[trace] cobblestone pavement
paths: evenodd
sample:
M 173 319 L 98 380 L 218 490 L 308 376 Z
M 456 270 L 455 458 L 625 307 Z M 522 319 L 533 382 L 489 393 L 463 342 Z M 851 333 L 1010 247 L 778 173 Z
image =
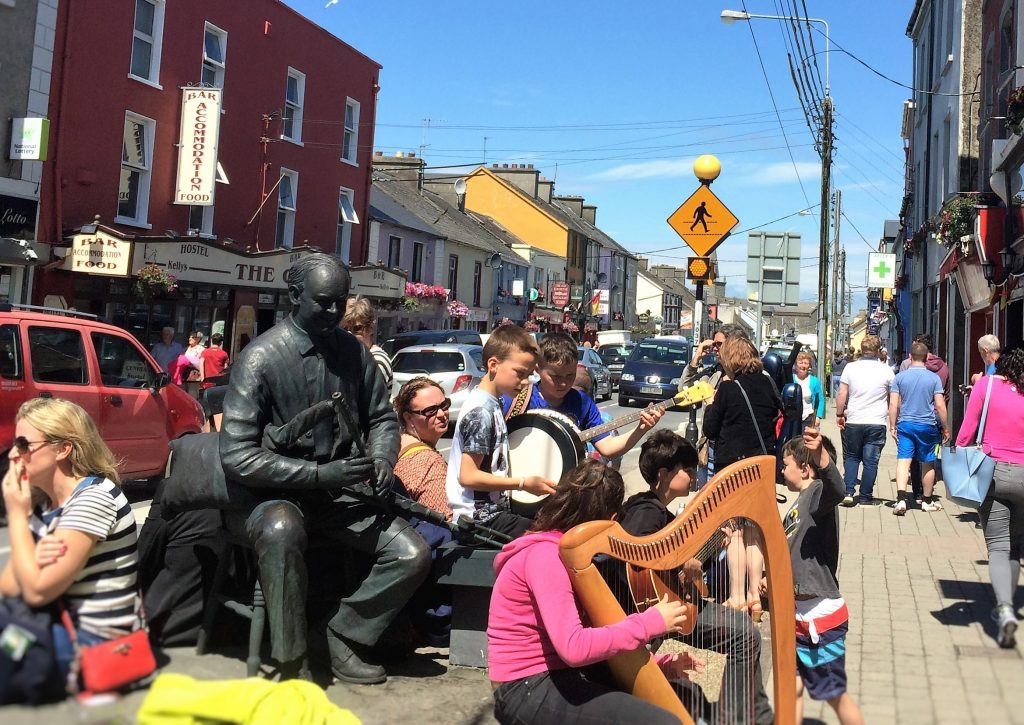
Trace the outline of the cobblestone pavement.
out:
M 993 604 L 988 579 L 986 549 L 975 514 L 943 499 L 944 511 L 929 514 L 913 508 L 903 517 L 894 517 L 889 506 L 840 508 L 842 524 L 840 583 L 851 612 L 847 662 L 850 692 L 862 706 L 867 723 L 985 723 L 1024 723 L 1024 709 L 1017 698 L 1024 687 L 1024 663 L 1018 650 L 999 650 L 994 641 L 994 626 L 989 617 Z M 395 670 L 386 685 L 370 687 L 332 685 L 328 691 L 330 699 L 372 725 L 414 720 L 418 723 L 493 723 L 490 687 L 484 670 L 448 666 L 445 650 L 423 649 Z M 4 712 L 3 723 L 86 723 L 131 722 L 144 693 L 136 693 L 112 705 L 84 708 L 70 702 L 37 710 L 9 709 Z M 166 670 L 205 679 L 241 677 L 245 670 L 240 651 L 196 657 L 191 649 L 173 649 Z M 883 453 L 875 493 L 889 502 L 895 498 L 895 445 L 890 438 Z M 805 702 L 805 722 L 838 722 L 826 703 Z M 631 460 L 625 476 L 630 490 L 640 490 L 644 485 Z M 838 444 L 840 436 L 833 422 L 825 420 L 822 430 Z

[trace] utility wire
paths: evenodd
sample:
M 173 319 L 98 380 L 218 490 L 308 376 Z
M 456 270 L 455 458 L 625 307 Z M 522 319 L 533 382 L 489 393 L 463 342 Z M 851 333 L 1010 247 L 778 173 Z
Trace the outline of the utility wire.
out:
M 811 204 L 798 169 L 788 138 L 782 125 L 781 115 L 776 102 L 769 78 L 764 65 L 763 59 L 761 55 L 753 28 L 753 23 L 746 23 L 751 36 L 762 73 L 764 77 L 771 101 L 776 114 L 789 156 L 806 204 L 810 208 Z M 746 5 L 745 0 L 742 0 L 743 9 L 746 13 Z
M 877 252 L 877 246 L 871 245 L 850 218 L 846 215 L 845 211 L 840 211 L 841 215 L 851 226 L 869 248 L 873 252 Z

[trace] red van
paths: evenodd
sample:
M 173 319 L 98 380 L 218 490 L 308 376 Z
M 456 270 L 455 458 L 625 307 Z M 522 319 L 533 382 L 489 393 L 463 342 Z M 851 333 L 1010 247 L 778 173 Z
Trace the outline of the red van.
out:
M 134 480 L 162 477 L 169 452 L 168 442 L 183 435 L 200 432 L 205 418 L 199 402 L 171 382 L 151 356 L 126 330 L 101 322 L 95 315 L 23 305 L 0 304 L 0 476 L 7 471 L 7 453 L 13 444 L 16 411 L 24 401 L 34 397 L 60 397 L 81 405 L 97 423 L 101 435 L 121 463 L 119 469 L 123 479 Z

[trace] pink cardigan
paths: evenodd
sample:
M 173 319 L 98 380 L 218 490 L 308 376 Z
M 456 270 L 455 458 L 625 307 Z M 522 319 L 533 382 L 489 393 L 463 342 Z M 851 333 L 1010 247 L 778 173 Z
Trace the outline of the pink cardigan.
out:
M 508 682 L 551 670 L 585 666 L 638 647 L 666 632 L 664 620 L 653 607 L 640 614 L 631 615 L 621 622 L 603 627 L 590 627 L 583 624 L 567 570 L 559 557 L 558 545 L 562 532 L 539 532 L 527 534 L 506 545 L 495 559 L 496 581 L 491 597 L 488 626 L 488 663 L 490 679 L 496 682 Z
M 998 461 L 1024 465 L 1024 397 L 1015 386 L 1002 377 L 992 376 L 992 390 L 983 437 L 983 451 Z M 990 376 L 983 376 L 974 384 L 956 441 L 957 446 L 971 446 L 975 440 Z

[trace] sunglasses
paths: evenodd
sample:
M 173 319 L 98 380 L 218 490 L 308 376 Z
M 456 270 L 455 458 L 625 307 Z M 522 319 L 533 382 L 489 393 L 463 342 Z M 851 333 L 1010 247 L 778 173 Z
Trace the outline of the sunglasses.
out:
M 24 455 L 35 452 L 50 441 L 30 441 L 23 436 L 19 436 L 14 439 L 13 446 L 18 455 Z M 31 446 L 37 446 L 34 448 Z
M 421 410 L 411 410 L 408 412 L 428 418 L 433 417 L 442 411 L 447 412 L 451 406 L 451 399 L 446 398 L 442 403 L 425 408 Z

